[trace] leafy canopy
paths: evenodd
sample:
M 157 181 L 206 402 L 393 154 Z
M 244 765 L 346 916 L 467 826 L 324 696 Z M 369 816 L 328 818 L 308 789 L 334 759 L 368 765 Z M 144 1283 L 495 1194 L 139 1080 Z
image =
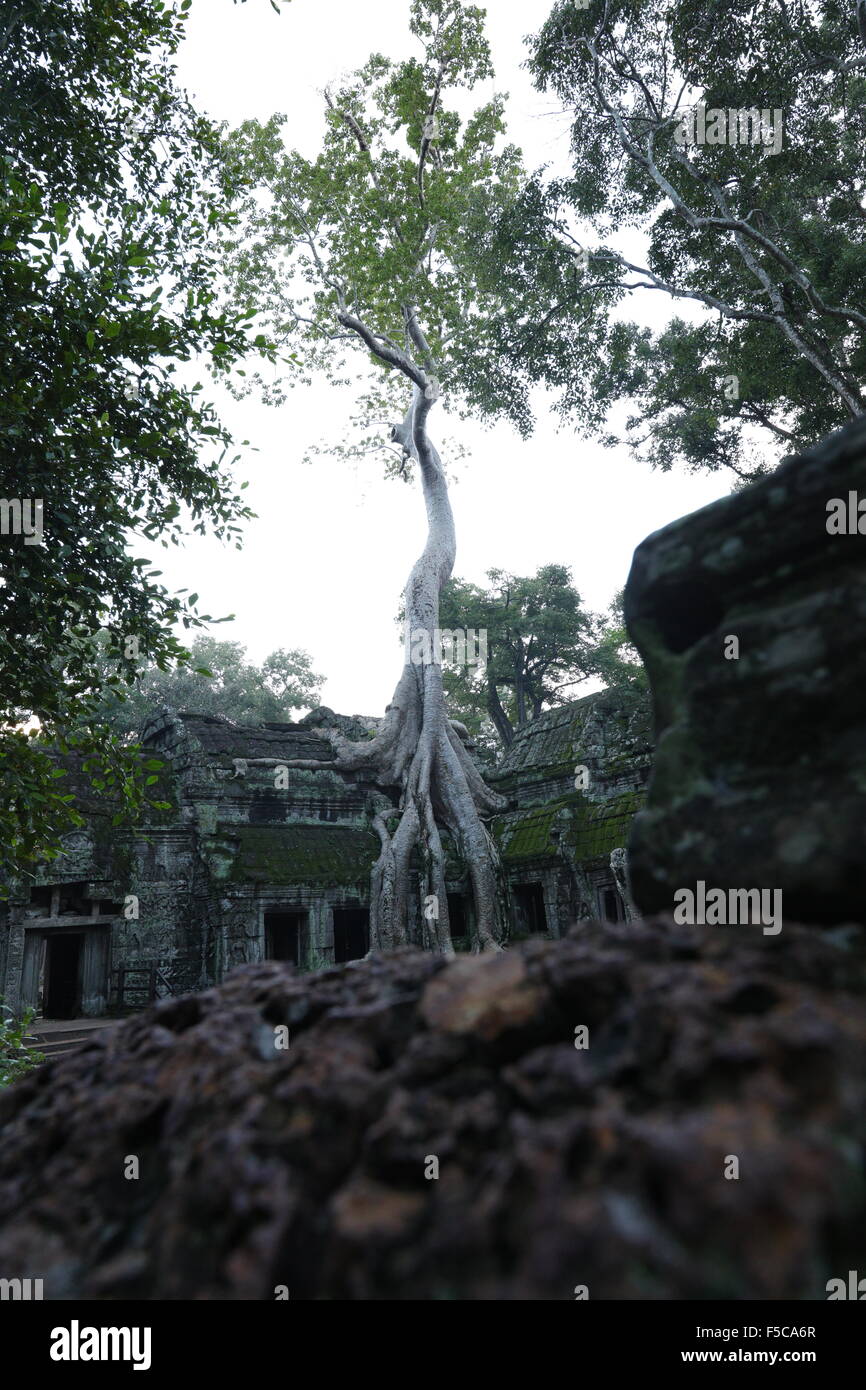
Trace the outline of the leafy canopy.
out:
M 440 622 L 442 629 L 468 628 L 486 632 L 487 664 L 444 670 L 443 679 L 450 706 L 488 753 L 496 747 L 490 736 L 494 729 L 501 748 L 511 744 L 516 729 L 538 717 L 545 707 L 576 698 L 576 687 L 597 671 L 596 653 L 601 634 L 599 619 L 584 608 L 568 567 L 553 564 L 541 567 L 534 576 L 514 576 L 497 569 L 488 572 L 488 589 L 455 579 L 446 584 L 441 597 Z
M 264 123 L 246 122 L 226 140 L 232 171 L 249 189 L 237 237 L 229 238 L 228 263 L 235 299 L 244 312 L 256 313 L 278 340 L 296 346 L 309 374 L 324 371 L 333 382 L 347 382 L 347 348 L 366 344 L 381 369 L 380 347 L 407 345 L 406 306 L 413 306 L 428 342 L 425 366 L 451 403 L 469 410 L 484 398 L 491 414 L 503 414 L 528 428 L 529 406 L 524 392 L 511 386 L 507 365 L 499 357 L 491 327 L 502 306 L 495 280 L 477 273 L 476 241 L 515 199 L 521 184 L 520 152 L 504 142 L 504 97 L 495 95 L 464 117 L 460 94 L 493 77 L 489 49 L 483 30 L 483 10 L 454 0 L 411 0 L 409 28 L 421 47 L 420 56 L 398 63 L 376 54 L 359 72 L 324 94 L 326 129 L 321 151 L 313 160 L 283 146 L 283 115 Z M 391 376 L 389 404 L 403 416 L 406 382 L 385 365 Z M 382 377 L 371 388 L 381 407 Z
M 148 667 L 122 700 L 115 694 L 107 694 L 100 714 L 119 733 L 134 735 L 156 708 L 166 705 L 174 709 L 221 716 L 243 724 L 259 724 L 271 721 L 290 721 L 294 711 L 318 704 L 323 678 L 312 671 L 311 658 L 303 651 L 279 649 L 271 653 L 259 667 L 246 661 L 246 648 L 240 643 L 199 635 L 190 647 L 192 666 L 164 672 L 155 666 Z
M 22 534 L 0 534 L 0 877 L 56 853 L 61 833 L 80 821 L 72 794 L 59 786 L 47 745 L 79 751 L 87 768 L 124 794 L 120 815 L 144 804 L 129 750 L 120 750 L 94 720 L 104 680 L 118 688 L 134 680 L 142 659 L 163 668 L 186 655 L 172 628 L 204 623 L 194 596 L 172 595 L 159 583 L 159 571 L 134 552 L 140 538 L 177 546 L 188 525 L 236 544 L 249 511 L 232 481 L 233 441 L 183 366 L 198 358 L 223 374 L 252 344 L 239 315 L 215 307 L 216 229 L 232 225 L 234 186 L 224 167 L 217 131 L 193 109 L 174 79 L 173 61 L 189 5 L 152 0 L 18 0 L 0 4 L 0 373 L 0 499 L 42 501 L 43 543 L 30 545 Z M 116 672 L 106 678 L 93 635 L 103 627 L 111 633 Z
M 557 180 L 534 179 L 483 246 L 492 267 L 504 265 L 512 300 L 500 326 L 501 350 L 520 362 L 527 378 L 559 388 L 561 412 L 588 432 L 599 430 L 618 401 L 631 396 L 635 408 L 622 429 L 616 423 L 607 440 L 625 439 L 637 455 L 666 470 L 678 461 L 695 470 L 731 469 L 746 480 L 862 411 L 866 400 L 866 18 L 850 0 L 810 0 L 756 5 L 748 0 L 591 0 L 586 6 L 560 0 L 532 44 L 530 67 L 540 89 L 553 93 L 572 114 L 573 174 Z M 720 143 L 679 143 L 682 116 L 699 104 L 709 111 L 767 112 L 766 143 L 742 143 L 739 134 Z M 626 317 L 636 294 L 646 301 L 669 299 L 693 306 L 655 334 Z M 770 151 L 777 125 L 782 138 L 780 152 Z M 620 249 L 645 243 L 645 254 Z

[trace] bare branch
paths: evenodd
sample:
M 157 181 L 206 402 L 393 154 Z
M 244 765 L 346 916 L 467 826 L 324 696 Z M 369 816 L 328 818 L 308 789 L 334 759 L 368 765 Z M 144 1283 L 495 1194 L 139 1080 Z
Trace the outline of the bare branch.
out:
M 385 335 L 377 335 L 361 320 L 341 306 L 337 315 L 339 322 L 357 334 L 375 356 L 403 373 L 423 392 L 428 383 L 425 375 L 410 358 L 398 348 Z

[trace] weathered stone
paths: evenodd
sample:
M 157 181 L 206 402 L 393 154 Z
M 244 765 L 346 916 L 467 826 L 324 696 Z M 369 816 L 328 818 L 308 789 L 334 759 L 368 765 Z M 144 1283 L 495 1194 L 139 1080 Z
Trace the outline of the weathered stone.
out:
M 422 1017 L 431 1028 L 462 1034 L 475 1034 L 488 1041 L 511 1029 L 518 1028 L 532 1020 L 540 1002 L 538 991 L 529 984 L 525 963 L 519 954 L 509 952 L 492 961 L 487 961 L 477 956 L 455 962 L 454 967 L 431 981 L 424 993 L 421 1006 Z
M 156 823 L 111 831 L 101 806 L 82 831 L 67 837 L 64 856 L 39 868 L 38 883 L 14 885 L 9 903 L 0 900 L 0 996 L 17 1012 L 29 1007 L 49 1018 L 129 1012 L 161 994 L 208 988 L 236 966 L 278 956 L 311 971 L 365 955 L 369 944 L 370 872 L 382 848 L 369 820 L 370 804 L 381 789 L 329 767 L 330 745 L 319 735 L 328 728 L 357 741 L 373 736 L 378 720 L 338 715 L 322 706 L 299 722 L 244 727 L 224 718 L 160 710 L 141 732 L 146 763 L 163 763 L 159 793 L 170 809 L 156 814 Z M 650 757 L 646 719 L 634 718 L 612 692 L 599 692 L 548 712 L 519 732 L 491 783 L 500 783 L 512 807 L 490 823 L 512 893 L 508 934 L 560 936 L 574 919 L 622 915 L 627 910 L 610 863 L 610 850 L 624 845 L 632 815 L 641 801 Z M 444 826 L 445 881 L 452 935 L 458 950 L 469 947 L 472 927 L 472 895 L 466 862 Z M 56 973 L 71 982 L 61 999 L 51 985 L 56 941 L 62 968 L 66 906 L 74 902 L 83 959 L 80 989 L 73 968 Z M 423 946 L 430 941 L 418 862 L 411 869 L 409 942 Z M 574 790 L 574 763 L 583 761 L 591 775 L 585 791 Z M 289 768 L 298 759 L 312 766 Z
M 625 595 L 628 628 L 648 667 L 655 703 L 657 751 L 648 802 L 633 824 L 629 858 L 633 899 L 644 913 L 673 909 L 673 893 L 703 880 L 708 887 L 781 889 L 785 916 L 824 925 L 862 919 L 866 884 L 866 534 L 828 534 L 828 502 L 855 493 L 866 498 L 866 419 L 861 419 L 785 465 L 765 481 L 676 522 L 649 537 L 637 550 Z M 731 636 L 739 640 L 739 657 L 726 659 L 725 650 Z
M 583 924 L 561 941 L 532 940 L 502 956 L 450 963 L 415 949 L 307 976 L 276 961 L 242 967 L 217 989 L 157 1006 L 101 1033 L 79 1051 L 35 1071 L 0 1097 L 0 1270 L 44 1279 L 45 1299 L 272 1299 L 283 1284 L 296 1299 L 562 1299 L 585 1283 L 592 1298 L 824 1298 L 826 1281 L 861 1265 L 866 1195 L 866 932 L 822 933 L 786 921 L 783 943 L 739 930 L 679 927 L 660 918 L 626 924 Z M 262 1040 L 290 1021 L 290 1047 L 267 1052 Z M 729 1155 L 739 1158 L 739 1180 L 724 1177 Z M 139 1158 L 139 1178 L 123 1176 L 130 1154 Z M 589 1027 L 588 1047 L 574 1046 L 580 1026 Z

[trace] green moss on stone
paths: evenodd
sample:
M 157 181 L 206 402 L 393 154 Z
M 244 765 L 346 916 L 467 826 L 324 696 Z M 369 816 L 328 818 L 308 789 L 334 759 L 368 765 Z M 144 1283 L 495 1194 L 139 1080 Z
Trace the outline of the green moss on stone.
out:
M 584 865 L 609 855 L 611 851 L 627 843 L 631 821 L 644 802 L 644 792 L 628 791 L 604 801 L 592 801 L 581 793 L 498 820 L 493 829 L 505 862 L 558 858 L 564 856 Z M 556 839 L 551 832 L 556 829 L 561 833 Z
M 287 824 L 279 827 L 239 827 L 237 833 L 240 844 L 230 876 L 233 883 L 266 882 L 284 885 L 312 883 L 345 886 L 366 882 L 380 849 L 378 838 L 369 830 L 353 826 Z
M 642 791 L 629 791 L 603 802 L 590 802 L 586 799 L 575 818 L 574 826 L 567 832 L 567 839 L 578 863 L 587 863 L 602 857 L 607 858 L 613 849 L 627 844 L 632 819 L 644 803 L 645 795 Z

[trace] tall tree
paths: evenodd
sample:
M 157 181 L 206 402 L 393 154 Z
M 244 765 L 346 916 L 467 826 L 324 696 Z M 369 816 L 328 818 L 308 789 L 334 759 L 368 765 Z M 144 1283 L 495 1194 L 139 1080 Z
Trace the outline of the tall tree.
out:
M 503 102 L 494 97 L 464 121 L 449 101 L 493 74 L 480 8 L 456 0 L 411 0 L 409 24 L 421 54 L 398 63 L 376 55 L 353 77 L 326 95 L 327 134 L 316 160 L 283 148 L 280 119 L 244 125 L 229 142 L 238 175 L 250 183 L 250 200 L 228 262 L 241 309 L 259 312 L 263 323 L 286 343 L 302 346 L 305 362 L 323 369 L 337 388 L 347 382 L 347 349 L 357 349 L 376 370 L 372 396 L 386 392 L 401 417 L 391 432 L 403 474 L 419 473 L 429 531 L 423 552 L 413 567 L 405 592 L 406 662 L 378 735 L 360 745 L 323 729 L 332 746 L 334 768 L 361 773 L 384 790 L 370 810 L 382 851 L 372 874 L 371 943 L 379 949 L 406 940 L 413 853 L 420 851 L 424 892 L 438 897 L 437 943 L 442 952 L 451 951 L 440 824 L 448 827 L 466 861 L 475 904 L 476 948 L 496 950 L 502 927 L 494 849 L 483 818 L 504 804 L 485 784 L 446 714 L 441 664 L 436 655 L 440 592 L 453 569 L 457 539 L 445 472 L 427 425 L 439 398 L 466 407 L 483 382 L 493 410 L 520 422 L 526 399 L 512 393 L 495 348 L 492 325 L 501 306 L 494 288 L 485 290 L 475 274 L 475 243 L 482 227 L 515 198 L 521 178 L 518 152 L 503 143 Z
M 313 673 L 310 657 L 302 651 L 278 649 L 270 654 L 259 667 L 246 661 L 246 648 L 240 643 L 199 635 L 190 646 L 190 660 L 196 664 L 162 672 L 156 665 L 146 668 L 129 691 L 107 693 L 98 714 L 120 734 L 134 735 L 158 706 L 222 716 L 243 724 L 290 720 L 292 712 L 318 703 L 323 678 Z
M 160 572 L 131 549 L 142 537 L 175 545 L 189 525 L 235 543 L 248 510 L 231 478 L 232 441 L 198 386 L 183 378 L 183 366 L 195 357 L 224 374 L 250 346 L 250 336 L 236 315 L 215 309 L 215 230 L 230 223 L 234 190 L 223 165 L 218 134 L 192 107 L 174 80 L 173 61 L 190 1 L 0 0 L 0 442 L 0 878 L 56 852 L 62 832 L 80 821 L 71 794 L 58 785 L 47 745 L 78 750 L 101 786 L 123 791 L 129 811 L 143 802 L 129 750 L 120 750 L 94 721 L 103 677 L 95 632 L 109 630 L 117 687 L 146 660 L 162 668 L 186 655 L 172 628 L 201 624 L 196 595 L 171 595 L 158 581 Z
M 701 470 L 729 469 L 746 481 L 863 411 L 866 398 L 866 32 L 860 0 L 780 0 L 757 5 L 746 0 L 559 0 L 533 43 L 530 67 L 541 90 L 555 93 L 572 115 L 573 175 L 529 184 L 520 205 L 486 240 L 492 275 L 504 262 L 513 300 L 500 331 L 528 377 L 563 387 L 561 410 L 591 431 L 599 431 L 612 405 L 629 395 L 635 406 L 625 425 L 607 436 L 627 440 L 637 455 L 666 470 L 676 462 Z M 627 320 L 627 302 L 638 298 L 691 304 L 691 318 L 676 316 L 657 334 Z
M 487 590 L 459 581 L 451 581 L 442 592 L 439 621 L 445 630 L 461 625 L 485 633 L 486 661 L 444 671 L 446 692 L 455 696 L 462 709 L 483 710 L 488 716 L 505 748 L 512 743 L 516 729 L 537 718 L 545 706 L 575 697 L 575 687 L 597 671 L 595 653 L 599 622 L 582 607 L 580 595 L 574 587 L 570 569 L 560 565 L 542 566 L 534 577 L 517 577 L 496 569 L 488 572 L 490 586 Z
M 651 724 L 652 702 L 648 676 L 639 654 L 633 645 L 626 628 L 624 612 L 624 589 L 615 596 L 602 623 L 601 636 L 594 653 L 595 671 L 615 698 L 618 708 L 628 713 L 639 714 L 647 725 Z

